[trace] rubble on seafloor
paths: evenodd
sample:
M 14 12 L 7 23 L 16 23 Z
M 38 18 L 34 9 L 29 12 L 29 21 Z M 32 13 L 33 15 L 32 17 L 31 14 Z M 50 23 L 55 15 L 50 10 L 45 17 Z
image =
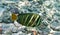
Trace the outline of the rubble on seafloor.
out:
M 60 35 L 60 0 L 0 0 L 0 33 L 1 35 L 33 35 L 33 33 L 32 30 L 34 30 L 37 31 L 37 35 Z M 22 25 L 16 22 L 14 23 L 12 22 L 12 20 L 11 20 L 11 13 L 15 12 L 15 13 L 37 13 L 42 16 L 41 16 L 43 20 L 42 20 L 42 23 L 41 26 L 38 27 L 37 29 L 33 28 L 32 29 L 31 28 L 29 29 L 29 28 L 26 28 L 26 26 L 22 26 Z M 30 30 L 31 29 L 31 30 Z

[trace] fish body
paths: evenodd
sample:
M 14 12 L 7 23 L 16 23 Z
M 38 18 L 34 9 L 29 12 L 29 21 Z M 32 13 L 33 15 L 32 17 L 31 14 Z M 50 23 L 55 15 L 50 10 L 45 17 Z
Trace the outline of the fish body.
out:
M 14 21 L 15 20 L 19 23 L 25 26 L 30 27 L 38 27 L 41 23 L 41 16 L 39 14 L 31 13 L 25 13 L 21 14 L 18 14 L 18 16 L 14 15 L 12 15 L 12 20 Z

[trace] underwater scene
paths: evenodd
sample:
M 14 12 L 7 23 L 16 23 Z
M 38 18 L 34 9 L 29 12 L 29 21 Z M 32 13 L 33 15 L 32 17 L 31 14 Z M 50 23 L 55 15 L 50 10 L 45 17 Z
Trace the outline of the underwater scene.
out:
M 0 0 L 0 35 L 60 35 L 60 0 Z

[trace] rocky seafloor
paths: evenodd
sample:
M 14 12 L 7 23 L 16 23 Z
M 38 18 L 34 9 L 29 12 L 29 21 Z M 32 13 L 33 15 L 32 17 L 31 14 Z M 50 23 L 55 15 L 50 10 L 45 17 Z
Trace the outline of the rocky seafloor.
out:
M 60 0 L 0 0 L 0 35 L 33 35 L 33 32 L 31 30 L 34 30 L 37 31 L 37 35 L 60 35 Z M 38 29 L 40 30 L 37 30 L 35 28 L 30 30 L 29 32 L 28 29 L 25 26 L 23 26 L 17 22 L 15 21 L 13 24 L 11 19 L 11 13 L 14 12 L 18 13 L 19 12 L 19 13 L 38 13 L 42 17 L 43 20 L 42 20 L 42 25 Z M 14 24 L 16 24 L 14 25 Z M 15 26 L 16 25 L 16 26 Z M 2 30 L 2 31 L 1 31 Z

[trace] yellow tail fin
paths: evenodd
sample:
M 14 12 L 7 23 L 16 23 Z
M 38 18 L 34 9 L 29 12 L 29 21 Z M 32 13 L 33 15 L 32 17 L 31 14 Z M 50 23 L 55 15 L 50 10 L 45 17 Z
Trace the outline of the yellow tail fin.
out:
M 15 21 L 17 19 L 17 15 L 13 13 L 11 16 L 12 21 Z

